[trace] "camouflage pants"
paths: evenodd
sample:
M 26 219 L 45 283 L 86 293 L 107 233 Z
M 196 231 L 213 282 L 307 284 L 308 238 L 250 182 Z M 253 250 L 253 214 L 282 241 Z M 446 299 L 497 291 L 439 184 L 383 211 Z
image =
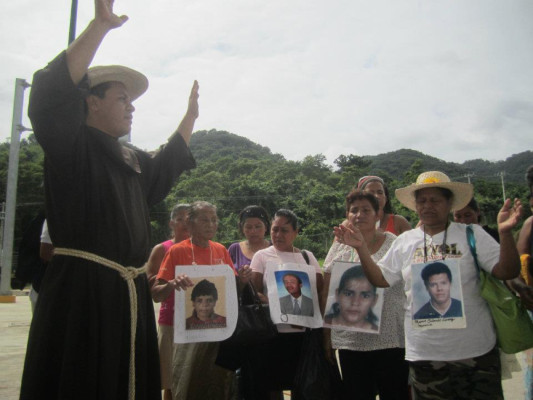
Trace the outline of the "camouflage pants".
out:
M 448 362 L 440 361 L 422 361 L 410 362 L 410 372 L 416 400 L 438 400 L 451 399 L 503 400 L 503 392 L 501 384 L 501 369 L 498 349 L 495 348 L 488 353 L 478 357 Z

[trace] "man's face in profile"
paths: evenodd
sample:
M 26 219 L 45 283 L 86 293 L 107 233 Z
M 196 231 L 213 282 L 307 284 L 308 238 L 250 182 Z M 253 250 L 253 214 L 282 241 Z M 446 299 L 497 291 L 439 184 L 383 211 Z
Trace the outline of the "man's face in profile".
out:
M 451 283 L 446 273 L 439 273 L 441 274 L 436 274 L 429 277 L 426 287 L 430 295 L 432 302 L 439 305 L 443 305 L 447 303 L 450 299 L 450 293 Z
M 296 277 L 291 275 L 285 275 L 283 279 L 284 284 L 285 288 L 289 294 L 296 298 L 300 296 L 301 294 L 301 285 Z

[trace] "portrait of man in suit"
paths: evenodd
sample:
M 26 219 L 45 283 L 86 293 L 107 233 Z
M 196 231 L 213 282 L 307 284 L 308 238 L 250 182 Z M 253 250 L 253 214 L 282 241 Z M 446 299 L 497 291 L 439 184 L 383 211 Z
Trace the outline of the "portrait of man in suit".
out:
M 302 280 L 297 274 L 289 272 L 283 276 L 283 283 L 285 288 L 289 294 L 280 298 L 280 309 L 282 314 L 287 314 L 307 316 L 313 316 L 314 312 L 312 299 L 302 294 L 301 287 L 302 289 Z

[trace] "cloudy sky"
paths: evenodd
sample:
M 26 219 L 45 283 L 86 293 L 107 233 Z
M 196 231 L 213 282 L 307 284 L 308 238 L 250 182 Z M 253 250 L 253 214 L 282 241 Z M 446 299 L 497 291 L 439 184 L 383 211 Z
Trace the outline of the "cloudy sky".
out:
M 200 82 L 200 116 L 195 128 L 225 130 L 245 137 L 293 160 L 321 152 L 332 162 L 339 154 L 373 155 L 404 148 L 414 149 L 445 160 L 458 162 L 478 158 L 501 160 L 519 152 L 533 149 L 533 2 L 529 0 L 422 0 L 418 1 L 368 0 L 151 0 L 115 0 L 115 12 L 131 17 L 126 25 L 108 34 L 93 64 L 124 64 L 145 73 L 150 81 L 149 91 L 136 102 L 132 139 L 135 145 L 150 150 L 159 146 L 176 127 L 184 113 L 190 88 L 194 79 Z M 31 80 L 33 71 L 43 66 L 67 45 L 71 0 L 16 0 L 0 5 L 0 142 L 10 138 L 15 77 Z M 79 0 L 78 34 L 93 16 L 93 1 Z

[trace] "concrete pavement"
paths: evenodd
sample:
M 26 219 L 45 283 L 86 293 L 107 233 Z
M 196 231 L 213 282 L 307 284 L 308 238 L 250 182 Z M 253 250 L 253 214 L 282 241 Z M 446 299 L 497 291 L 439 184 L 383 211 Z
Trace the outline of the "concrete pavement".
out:
M 30 302 L 26 292 L 17 292 L 16 303 L 0 303 L 0 399 L 5 400 L 14 400 L 18 399 L 23 365 L 30 323 L 32 316 Z M 516 372 L 512 374 L 512 379 L 504 380 L 503 382 L 505 398 L 509 400 L 520 400 L 524 398 L 524 394 L 522 372 Z M 523 366 L 522 354 L 518 354 L 517 358 Z

